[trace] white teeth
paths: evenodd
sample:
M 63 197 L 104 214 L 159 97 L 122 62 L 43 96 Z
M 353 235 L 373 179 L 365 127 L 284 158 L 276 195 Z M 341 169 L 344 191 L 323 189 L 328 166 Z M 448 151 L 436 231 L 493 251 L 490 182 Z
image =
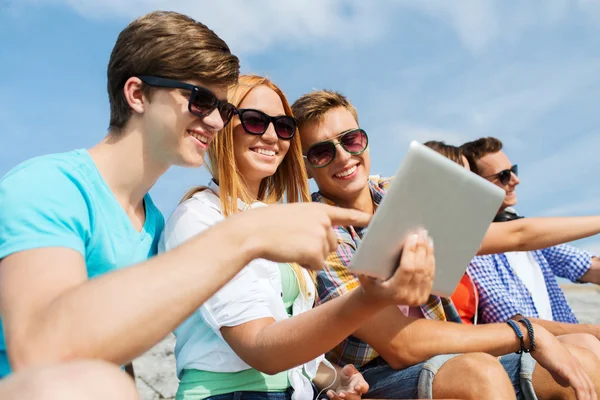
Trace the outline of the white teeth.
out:
M 349 169 L 341 172 L 337 174 L 335 174 L 335 176 L 340 178 L 348 176 L 355 172 L 357 168 L 357 166 L 355 165 Z
M 275 156 L 276 154 L 276 152 L 272 150 L 269 150 L 260 148 L 258 149 L 252 149 L 253 151 L 258 153 L 261 154 L 269 156 Z
M 207 144 L 209 140 L 209 138 L 205 136 L 199 134 L 195 132 L 189 131 L 187 131 L 190 135 L 197 139 L 201 142 L 205 144 Z

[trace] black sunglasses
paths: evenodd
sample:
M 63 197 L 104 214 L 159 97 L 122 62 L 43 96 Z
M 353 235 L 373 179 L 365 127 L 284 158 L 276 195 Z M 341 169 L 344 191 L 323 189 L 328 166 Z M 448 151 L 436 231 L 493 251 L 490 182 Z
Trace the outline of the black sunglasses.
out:
M 497 177 L 499 181 L 502 185 L 506 185 L 510 182 L 511 178 L 511 173 L 518 177 L 518 167 L 517 165 L 513 165 L 510 169 L 503 170 L 495 174 L 485 177 L 487 179 L 491 179 Z
M 332 140 L 323 141 L 312 145 L 304 156 L 313 167 L 318 168 L 322 168 L 327 166 L 335 159 L 336 153 L 336 145 L 339 144 L 348 154 L 357 155 L 362 154 L 366 149 L 368 145 L 368 137 L 366 133 L 363 129 L 357 128 L 342 133 L 337 136 L 338 142 L 336 143 Z
M 235 113 L 239 116 L 243 129 L 248 133 L 254 135 L 263 135 L 268 128 L 269 124 L 273 124 L 277 137 L 283 140 L 291 140 L 295 134 L 297 126 L 297 120 L 290 116 L 285 115 L 273 117 L 259 110 L 253 109 L 238 109 Z
M 138 76 L 143 82 L 151 86 L 169 88 L 183 89 L 191 92 L 188 105 L 188 109 L 190 113 L 200 118 L 204 118 L 210 114 L 217 108 L 223 122 L 224 127 L 229 123 L 236 110 L 234 106 L 226 101 L 219 100 L 214 93 L 207 89 L 202 87 L 171 79 L 152 76 Z

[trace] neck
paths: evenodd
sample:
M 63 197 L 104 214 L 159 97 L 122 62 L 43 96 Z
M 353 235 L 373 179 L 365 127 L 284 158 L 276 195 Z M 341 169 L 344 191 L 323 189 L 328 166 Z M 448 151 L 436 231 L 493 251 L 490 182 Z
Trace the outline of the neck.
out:
M 121 205 L 127 210 L 134 209 L 141 206 L 144 197 L 160 177 L 168 169 L 169 164 L 154 157 L 148 149 L 141 130 L 134 128 L 125 127 L 121 133 L 110 132 L 100 143 L 88 150 L 101 175 Z
M 337 204 L 341 207 L 345 208 L 358 210 L 367 213 L 372 214 L 376 211 L 374 205 L 369 186 L 368 187 L 368 183 L 357 195 L 352 197 L 346 198 L 341 198 L 334 196 L 326 196 Z
M 248 190 L 248 194 L 251 195 L 253 200 L 258 200 L 258 196 L 260 187 L 262 180 L 254 181 L 250 181 L 246 180 L 246 186 Z

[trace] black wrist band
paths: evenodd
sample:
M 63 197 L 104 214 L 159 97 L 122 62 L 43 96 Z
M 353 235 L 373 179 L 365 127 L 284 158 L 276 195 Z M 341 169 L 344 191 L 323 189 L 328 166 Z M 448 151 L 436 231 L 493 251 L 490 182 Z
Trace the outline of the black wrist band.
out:
M 515 332 L 520 341 L 520 350 L 515 353 L 517 354 L 522 354 L 525 350 L 523 333 L 515 321 L 511 320 L 508 320 L 507 323 Z
M 522 323 L 526 328 L 529 335 L 530 340 L 530 344 L 529 349 L 525 349 L 524 351 L 527 352 L 531 352 L 535 350 L 535 343 L 534 330 L 532 325 L 528 318 L 522 317 L 518 322 Z

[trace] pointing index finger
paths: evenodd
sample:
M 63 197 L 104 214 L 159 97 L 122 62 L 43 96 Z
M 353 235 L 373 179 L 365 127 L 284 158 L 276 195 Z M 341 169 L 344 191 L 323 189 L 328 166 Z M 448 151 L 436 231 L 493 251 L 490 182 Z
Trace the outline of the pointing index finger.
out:
M 326 209 L 326 212 L 330 219 L 333 225 L 349 226 L 366 227 L 369 223 L 373 215 L 364 212 L 352 209 L 347 209 L 339 207 L 328 206 Z

